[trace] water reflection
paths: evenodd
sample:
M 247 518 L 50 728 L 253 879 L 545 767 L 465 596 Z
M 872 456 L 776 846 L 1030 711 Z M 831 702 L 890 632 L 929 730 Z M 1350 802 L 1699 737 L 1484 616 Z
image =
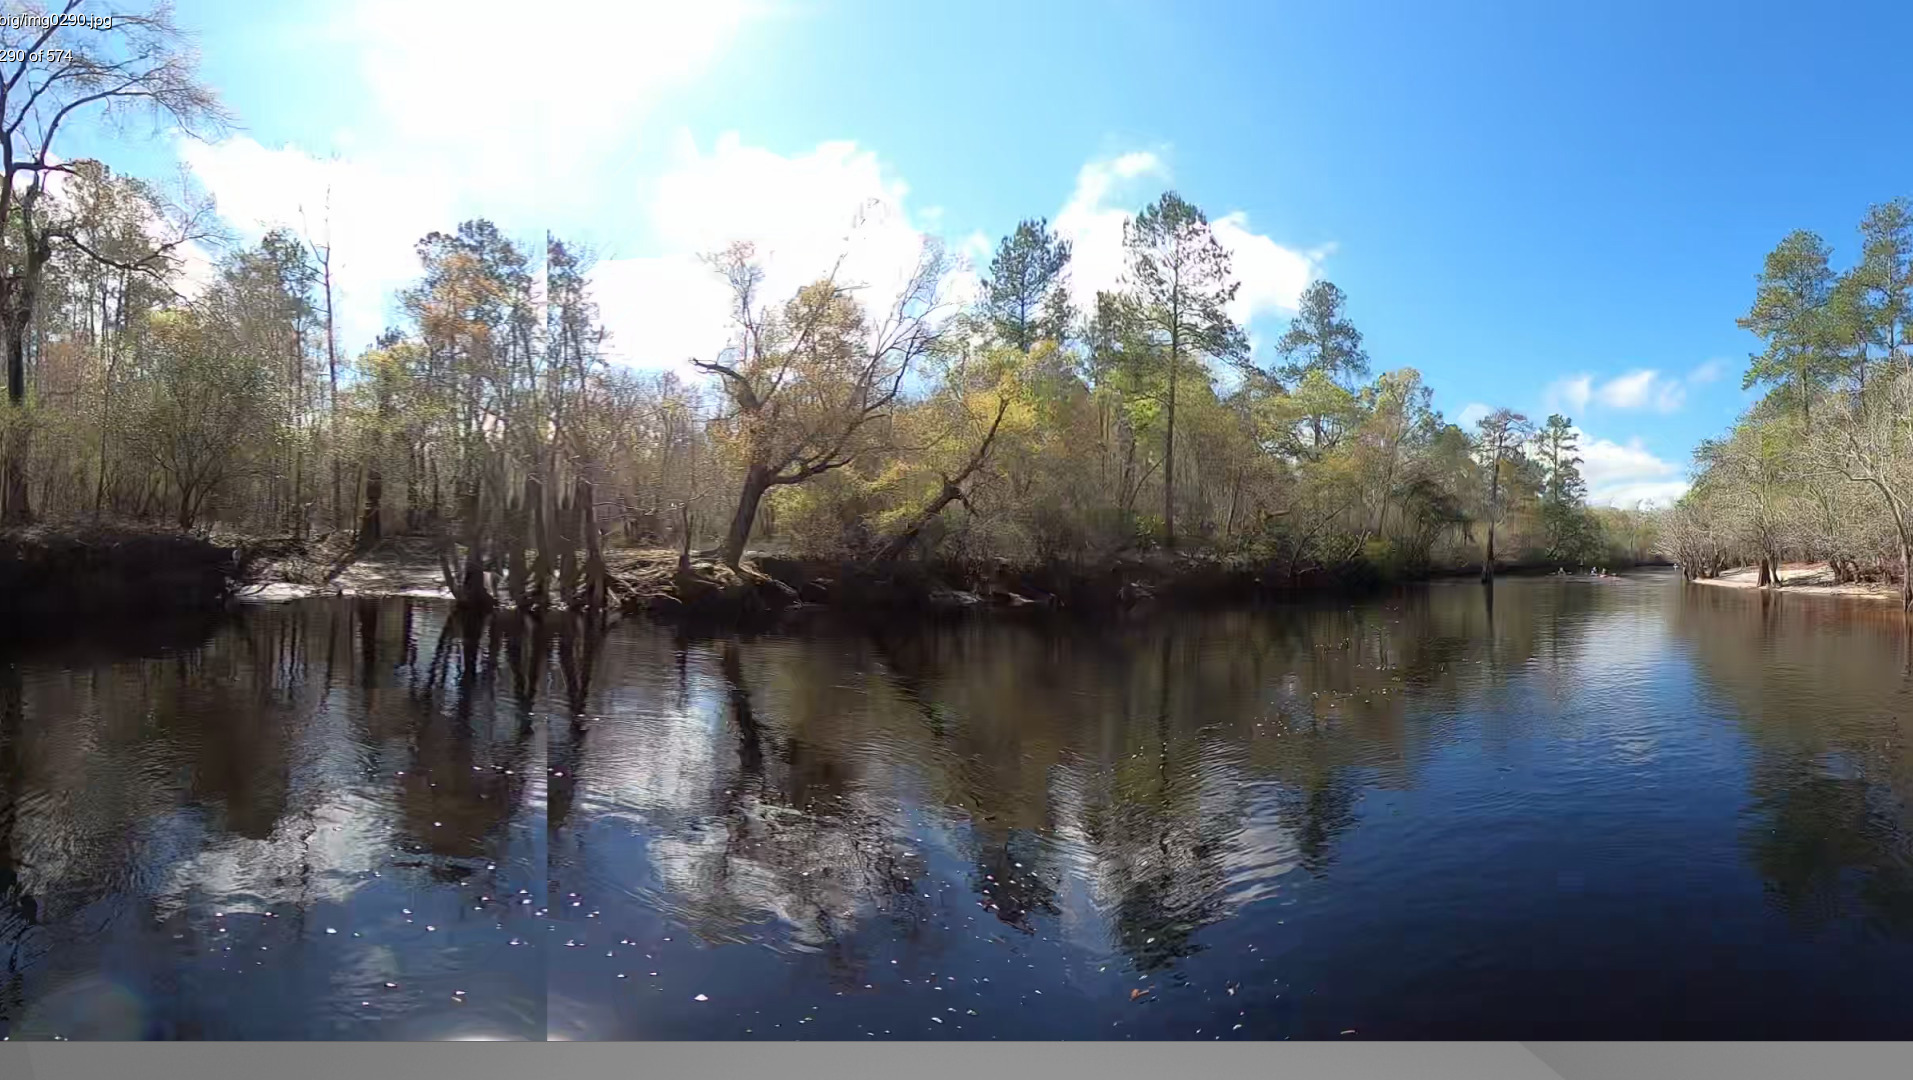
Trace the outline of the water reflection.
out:
M 1765 882 L 1770 902 L 1803 934 L 1841 933 L 1904 939 L 1913 929 L 1913 823 L 1905 794 L 1913 789 L 1913 711 L 1908 707 L 1913 695 L 1913 638 L 1897 613 L 1865 605 L 1816 604 L 1815 598 L 1763 597 L 1757 608 L 1746 596 L 1691 590 L 1677 610 L 1676 627 L 1692 643 L 1703 678 L 1744 724 L 1753 748 L 1745 843 Z
M 978 621 L 906 627 L 813 626 L 800 634 L 695 638 L 645 625 L 455 619 L 425 601 L 326 602 L 261 610 L 185 637 L 0 663 L 0 1023 L 14 1037 L 862 1038 L 1700 1037 L 1906 1035 L 1895 991 L 1913 971 L 1913 852 L 1907 809 L 1913 646 L 1897 612 L 1683 585 L 1670 575 L 1599 583 L 1551 580 L 1427 587 L 1373 600 L 1088 625 Z
M 1897 626 L 1805 646 L 1839 619 L 1762 609 L 1660 578 L 1599 583 L 1545 581 L 1416 590 L 1383 601 L 1180 618 L 1089 630 L 978 624 L 704 641 L 630 632 L 606 645 L 618 686 L 568 748 L 576 802 L 553 834 L 553 888 L 574 899 L 563 934 L 578 947 L 553 959 L 553 1030 L 569 1037 L 1268 1037 L 1744 1034 L 1904 1030 L 1875 986 L 1913 972 L 1903 916 L 1912 893 L 1898 799 L 1906 779 L 1859 753 L 1891 740 L 1878 723 L 1908 712 Z M 1810 910 L 1847 937 L 1880 937 L 1889 947 L 1856 953 L 1799 921 Z M 1831 747 L 1775 748 L 1774 726 L 1796 728 Z M 1827 697 L 1826 678 L 1854 683 L 1853 700 Z
M 544 1030 L 543 972 L 534 910 L 543 907 L 542 739 L 537 716 L 494 707 L 495 658 L 484 639 L 412 604 L 331 602 L 260 610 L 195 636 L 109 643 L 59 656 L 13 652 L 0 663 L 0 834 L 6 843 L 0 865 L 0 948 L 9 958 L 0 986 L 0 1032 L 12 1037 L 187 1038 L 433 1037 L 477 1029 L 534 1038 Z M 417 639 L 429 627 L 443 628 L 433 660 L 421 664 Z

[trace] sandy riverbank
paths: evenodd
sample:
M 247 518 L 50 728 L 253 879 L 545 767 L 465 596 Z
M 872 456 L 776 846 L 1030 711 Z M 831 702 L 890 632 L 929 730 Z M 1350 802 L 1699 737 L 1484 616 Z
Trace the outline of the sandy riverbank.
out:
M 1831 569 L 1824 563 L 1783 564 L 1779 572 L 1782 593 L 1823 595 L 1885 600 L 1899 603 L 1899 587 L 1890 583 L 1869 582 L 1857 583 L 1836 583 Z M 1759 589 L 1757 567 L 1741 567 L 1724 573 L 1718 578 L 1693 578 L 1697 584 L 1747 589 Z

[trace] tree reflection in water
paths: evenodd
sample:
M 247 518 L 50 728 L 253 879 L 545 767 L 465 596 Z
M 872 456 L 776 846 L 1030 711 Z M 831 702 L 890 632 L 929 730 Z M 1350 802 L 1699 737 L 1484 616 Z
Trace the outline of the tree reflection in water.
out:
M 1749 775 L 1751 801 L 1743 840 L 1775 908 L 1807 933 L 1844 925 L 1871 936 L 1906 938 L 1913 930 L 1913 816 L 1907 795 L 1913 792 L 1913 663 L 1913 634 L 1899 613 L 1879 611 L 1872 605 L 1762 594 L 1755 598 L 1719 589 L 1687 588 L 1673 623 L 1695 652 L 1697 669 L 1712 693 L 1728 701 L 1755 752 Z
M 972 620 L 905 626 L 815 624 L 800 634 L 699 636 L 638 623 L 456 618 L 429 601 L 329 601 L 255 610 L 224 622 L 0 659 L 0 1031 L 22 1037 L 1048 1037 L 1203 1036 L 1617 1037 L 1904 1034 L 1888 990 L 1913 974 L 1912 633 L 1880 611 L 1694 586 L 1667 581 L 1436 586 L 1368 600 L 1111 622 Z
M 528 927 L 542 895 L 542 738 L 535 721 L 493 709 L 495 658 L 485 652 L 485 628 L 455 627 L 442 608 L 409 601 L 324 601 L 251 610 L 220 623 L 149 627 L 0 656 L 0 888 L 14 917 L 0 916 L 0 950 L 11 962 L 0 981 L 0 1031 L 20 1037 L 433 1037 L 475 1025 L 497 1034 L 533 1037 L 544 1029 L 542 967 Z M 445 626 L 437 658 L 420 665 L 416 639 L 421 627 Z M 473 1006 L 456 1012 L 445 1006 L 456 978 Z
M 1429 704 L 1478 691 L 1484 637 L 1521 658 L 1573 649 L 1559 621 L 1548 622 L 1552 643 L 1537 640 L 1543 621 L 1510 611 L 1494 626 L 1477 590 L 1473 606 L 1410 596 L 1379 609 L 1334 606 L 1173 619 L 1092 634 L 997 623 L 920 628 L 879 627 L 810 637 L 697 641 L 634 634 L 617 645 L 637 675 L 636 722 L 596 728 L 578 755 L 604 810 L 636 815 L 647 868 L 636 893 L 669 923 L 712 945 L 760 944 L 797 954 L 822 950 L 847 982 L 897 948 L 931 950 L 944 968 L 967 963 L 990 923 L 1041 943 L 1067 940 L 1143 974 L 1166 971 L 1202 949 L 1202 929 L 1275 894 L 1285 874 L 1331 875 L 1339 838 L 1358 825 L 1363 791 L 1412 784 L 1416 763 L 1449 734 L 1408 720 L 1411 693 Z M 591 851 L 582 826 L 553 878 L 586 881 L 609 854 Z

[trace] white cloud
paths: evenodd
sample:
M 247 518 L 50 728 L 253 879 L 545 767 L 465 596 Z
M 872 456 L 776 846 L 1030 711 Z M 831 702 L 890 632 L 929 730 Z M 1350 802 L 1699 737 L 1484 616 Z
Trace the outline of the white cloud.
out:
M 765 267 L 764 297 L 773 300 L 791 295 L 799 286 L 830 274 L 841 257 L 840 281 L 861 286 L 862 299 L 874 308 L 893 295 L 916 266 L 927 237 L 905 206 L 909 187 L 888 172 L 874 153 L 849 142 L 827 142 L 808 153 L 790 157 L 744 144 L 735 134 L 726 134 L 706 153 L 687 137 L 680 142 L 674 163 L 656 183 L 648 215 L 661 255 L 605 260 L 593 272 L 593 285 L 611 337 L 612 355 L 638 367 L 685 367 L 689 357 L 709 358 L 727 343 L 729 299 L 723 282 L 699 258 L 738 240 L 754 243 Z M 974 294 L 975 273 L 960 264 L 946 284 L 945 299 L 955 304 Z M 988 243 L 973 235 L 953 246 L 958 257 Z
M 531 6 L 506 0 L 359 0 L 336 25 L 348 48 L 356 46 L 359 75 L 373 93 L 392 137 L 412 154 L 429 153 L 466 168 L 454 174 L 463 183 L 496 181 L 542 192 L 624 148 L 619 137 L 636 137 L 660 92 L 704 70 L 762 4 L 743 0 L 570 0 Z M 519 158 L 529 169 L 499 168 L 501 158 Z
M 592 277 L 617 357 L 640 367 L 674 367 L 688 374 L 687 358 L 711 356 L 728 341 L 728 301 L 723 284 L 697 257 L 741 239 L 754 243 L 767 263 L 766 297 L 782 297 L 830 271 L 837 257 L 847 254 L 841 276 L 867 285 L 867 297 L 889 296 L 914 266 L 925 237 L 943 222 L 939 210 L 908 208 L 909 188 L 870 150 L 849 142 L 828 142 L 802 154 L 786 155 L 748 144 L 728 133 L 707 150 L 681 135 L 672 162 L 652 186 L 647 215 L 657 255 L 608 259 Z M 1092 306 L 1096 290 L 1117 287 L 1124 271 L 1122 229 L 1129 212 L 1120 196 L 1144 197 L 1131 182 L 1144 178 L 1167 179 L 1159 157 L 1140 151 L 1091 162 L 1079 172 L 1074 190 L 1052 222 L 1055 232 L 1072 242 L 1071 291 L 1079 305 Z M 1214 221 L 1217 236 L 1231 251 L 1242 287 L 1232 314 L 1243 322 L 1271 311 L 1291 310 L 1325 252 L 1298 253 L 1250 230 L 1246 215 L 1236 211 Z M 973 297 L 993 243 L 980 232 L 947 242 L 958 262 L 944 297 L 953 306 Z
M 1680 381 L 1666 380 L 1660 383 L 1655 395 L 1655 408 L 1662 413 L 1671 413 L 1679 410 L 1685 400 L 1686 388 Z
M 329 229 L 342 353 L 349 354 L 366 345 L 383 328 L 394 292 L 417 276 L 415 242 L 434 229 L 449 230 L 456 225 L 454 203 L 444 184 L 429 174 L 402 172 L 350 160 L 319 160 L 292 146 L 271 150 L 244 136 L 213 144 L 181 140 L 179 155 L 215 199 L 221 216 L 250 242 L 275 226 L 285 226 L 323 244 Z
M 1072 243 L 1071 298 L 1080 309 L 1092 310 L 1096 291 L 1116 289 L 1121 283 L 1126 264 L 1122 228 L 1134 211 L 1156 196 L 1171 176 L 1165 162 L 1153 152 L 1137 151 L 1085 164 L 1078 174 L 1076 186 L 1052 222 L 1055 232 Z M 1211 218 L 1212 231 L 1229 253 L 1240 288 L 1228 314 L 1243 326 L 1260 316 L 1294 311 L 1302 291 L 1318 275 L 1320 264 L 1332 252 L 1332 246 L 1305 251 L 1282 246 L 1269 237 L 1251 230 L 1247 213 L 1238 210 Z M 1134 182 L 1146 178 L 1156 181 L 1157 189 L 1146 188 Z
M 1072 301 L 1083 311 L 1092 311 L 1097 291 L 1117 289 L 1124 271 L 1123 226 L 1131 211 L 1110 202 L 1119 183 L 1147 176 L 1161 182 L 1167 180 L 1167 168 L 1155 154 L 1134 151 L 1114 159 L 1086 163 L 1079 172 L 1075 188 L 1052 223 L 1057 234 L 1072 244 L 1071 285 Z
M 1301 252 L 1278 245 L 1267 236 L 1250 232 L 1246 213 L 1238 211 L 1212 221 L 1212 229 L 1216 237 L 1231 254 L 1232 268 L 1242 285 L 1227 312 L 1239 325 L 1246 325 L 1262 314 L 1295 311 L 1301 294 L 1317 275 L 1319 263 L 1330 252 L 1327 248 L 1312 252 Z
M 1551 410 L 1584 411 L 1591 402 L 1614 409 L 1641 409 L 1650 407 L 1662 413 L 1676 413 L 1685 403 L 1689 386 L 1704 384 L 1718 377 L 1724 365 L 1716 360 L 1702 365 L 1684 379 L 1663 376 L 1655 369 L 1639 369 L 1611 378 L 1597 386 L 1594 377 L 1585 373 L 1557 378 L 1545 388 L 1543 396 L 1546 407 Z
M 179 157 L 218 201 L 222 216 L 249 240 L 271 225 L 298 225 L 302 206 L 312 232 L 320 232 L 328 187 L 342 343 L 357 349 L 383 328 L 393 291 L 416 275 L 414 244 L 430 230 L 452 230 L 462 217 L 486 215 L 511 234 L 536 238 L 571 206 L 594 204 L 587 190 L 628 182 L 616 163 L 646 132 L 646 122 L 664 93 L 709 69 L 745 24 L 767 13 L 774 0 L 568 0 L 532 9 L 502 0 L 353 0 L 335 16 L 309 31 L 315 42 L 342 59 L 333 72 L 345 101 L 362 86 L 370 98 L 324 146 L 313 144 L 268 148 L 242 136 L 211 145 L 181 140 Z M 340 159 L 327 158 L 331 148 L 350 148 Z
M 1549 410 L 1557 410 L 1564 407 L 1573 411 L 1581 411 L 1585 408 L 1593 393 L 1592 380 L 1590 376 L 1584 374 L 1555 380 L 1545 391 L 1545 400 Z
M 729 297 L 723 282 L 697 256 L 688 253 L 647 259 L 605 260 L 594 267 L 589 278 L 610 338 L 606 350 L 612 357 L 639 367 L 673 369 L 690 379 L 700 375 L 687 364 L 691 358 L 710 360 L 728 341 Z
M 1670 503 L 1686 491 L 1689 486 L 1679 466 L 1656 456 L 1637 437 L 1623 444 L 1607 439 L 1589 437 L 1584 430 L 1577 429 L 1582 463 L 1581 471 L 1588 487 L 1589 503 L 1631 507 L 1644 500 L 1661 504 Z
M 1638 369 L 1609 380 L 1593 391 L 1593 399 L 1604 406 L 1619 409 L 1638 409 L 1652 407 L 1664 413 L 1676 412 L 1684 403 L 1686 394 L 1684 385 L 1677 379 L 1665 378 L 1655 369 Z
M 1491 406 L 1477 402 L 1471 402 L 1463 407 L 1456 417 L 1454 423 L 1465 431 L 1472 431 L 1476 423 L 1491 414 L 1494 410 Z
M 1726 373 L 1727 363 L 1724 359 L 1715 358 L 1707 361 L 1696 367 L 1687 377 L 1688 383 L 1697 385 L 1710 383 L 1719 379 Z
M 1595 396 L 1604 405 L 1625 409 L 1643 407 L 1650 398 L 1658 373 L 1652 370 L 1639 370 L 1610 380 L 1601 386 Z
M 978 231 L 970 234 L 955 249 L 973 268 L 984 266 L 992 256 L 992 243 L 989 237 Z

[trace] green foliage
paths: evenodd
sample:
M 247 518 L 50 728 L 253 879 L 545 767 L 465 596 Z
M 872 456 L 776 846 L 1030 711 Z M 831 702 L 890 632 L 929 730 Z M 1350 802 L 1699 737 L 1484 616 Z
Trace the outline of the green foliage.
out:
M 1761 582 L 1784 586 L 1772 569 L 1787 561 L 1824 562 L 1835 581 L 1899 580 L 1902 602 L 1913 608 L 1913 513 L 1913 366 L 1908 363 L 1908 317 L 1913 308 L 1913 213 L 1904 199 L 1871 207 L 1860 225 L 1861 257 L 1844 271 L 1834 271 L 1828 246 L 1810 232 L 1791 233 L 1766 259 L 1753 307 L 1740 324 L 1761 336 L 1767 348 L 1753 358 L 1744 384 L 1772 387 L 1723 437 L 1701 443 L 1692 488 L 1668 518 L 1665 541 L 1690 574 L 1710 576 L 1736 564 L 1754 564 Z
M 1071 248 L 1069 242 L 1052 234 L 1045 219 L 1023 220 L 1012 234 L 1002 240 L 982 285 L 981 313 L 1002 340 L 1027 353 L 1041 340 L 1063 341 L 1074 316 L 1069 305 L 1067 285 Z
M 1570 419 L 1560 414 L 1551 414 L 1537 435 L 1537 455 L 1545 475 L 1544 501 L 1553 506 L 1574 506 L 1585 497 L 1585 483 L 1578 468 L 1584 461 L 1578 454 L 1578 437 Z
M 807 554 L 830 557 L 848 557 L 869 554 L 877 534 L 873 530 L 881 503 L 873 483 L 851 471 L 838 469 L 808 484 L 780 487 L 769 496 L 769 516 L 775 523 L 774 543 Z
M 470 552 L 497 552 L 518 594 L 558 571 L 527 566 L 580 547 L 577 498 L 587 499 L 603 531 L 639 544 L 742 552 L 744 544 L 854 558 L 971 557 L 1095 562 L 1158 546 L 1255 559 L 1296 581 L 1400 580 L 1480 560 L 1489 533 L 1515 557 L 1618 561 L 1653 544 L 1642 521 L 1588 506 L 1571 421 L 1551 416 L 1538 435 L 1507 409 L 1468 432 L 1443 419 L 1418 371 L 1372 365 L 1341 288 L 1315 281 L 1270 356 L 1251 358 L 1230 254 L 1199 207 L 1168 191 L 1125 224 L 1126 277 L 1083 313 L 1069 310 L 1070 247 L 1041 218 L 1021 222 L 998 245 L 973 311 L 949 311 L 940 253 L 926 245 L 915 276 L 890 296 L 833 276 L 773 296 L 753 248 L 738 244 L 710 260 L 732 297 L 732 346 L 693 360 L 703 384 L 610 366 L 585 253 L 549 236 L 542 254 L 480 219 L 420 239 L 417 280 L 397 297 L 402 320 L 372 347 L 337 365 L 327 254 L 282 230 L 221 260 L 215 285 L 191 303 L 173 295 L 179 268 L 122 276 L 66 253 L 49 270 L 34 402 L 7 422 L 32 421 L 34 483 L 61 512 L 189 519 L 263 528 L 368 530 L 368 520 L 447 538 Z M 1905 346 L 1906 212 L 1890 205 L 1868 219 L 1869 255 L 1810 311 L 1812 251 L 1779 262 L 1758 312 L 1783 382 L 1808 344 L 1817 385 L 1872 370 Z M 97 251 L 137 248 L 150 192 L 102 174 L 76 178 L 87 198 L 80 235 Z M 1735 444 L 1713 488 L 1727 490 L 1757 441 Z
M 1294 384 L 1313 374 L 1319 374 L 1345 389 L 1368 376 L 1369 360 L 1364 348 L 1362 335 L 1345 316 L 1346 296 L 1340 288 L 1325 280 L 1319 280 L 1307 286 L 1300 299 L 1297 314 L 1276 346 L 1277 353 L 1285 362 L 1280 377 Z
M 1368 540 L 1362 547 L 1361 560 L 1378 579 L 1391 582 L 1401 581 L 1422 570 L 1397 541 L 1382 538 Z
M 1317 459 L 1336 448 L 1345 433 L 1359 422 L 1362 412 L 1356 395 L 1334 381 L 1326 371 L 1312 368 L 1301 375 L 1299 383 L 1288 393 L 1274 398 L 1263 413 L 1269 426 L 1269 440 L 1286 456 Z
M 1133 328 L 1142 331 L 1171 368 L 1194 356 L 1230 362 L 1245 355 L 1247 336 L 1225 311 L 1241 287 L 1233 277 L 1230 255 L 1210 229 L 1206 215 L 1174 192 L 1167 192 L 1125 224 L 1124 240 L 1128 261 L 1128 303 Z
M 1754 305 L 1737 323 L 1765 341 L 1766 350 L 1753 356 L 1742 386 L 1766 385 L 1785 388 L 1796 408 L 1806 414 L 1812 395 L 1826 386 L 1837 370 L 1830 352 L 1835 333 L 1829 308 L 1837 281 L 1829 265 L 1830 251 L 1823 239 L 1805 230 L 1789 234 L 1767 258 L 1759 279 Z

